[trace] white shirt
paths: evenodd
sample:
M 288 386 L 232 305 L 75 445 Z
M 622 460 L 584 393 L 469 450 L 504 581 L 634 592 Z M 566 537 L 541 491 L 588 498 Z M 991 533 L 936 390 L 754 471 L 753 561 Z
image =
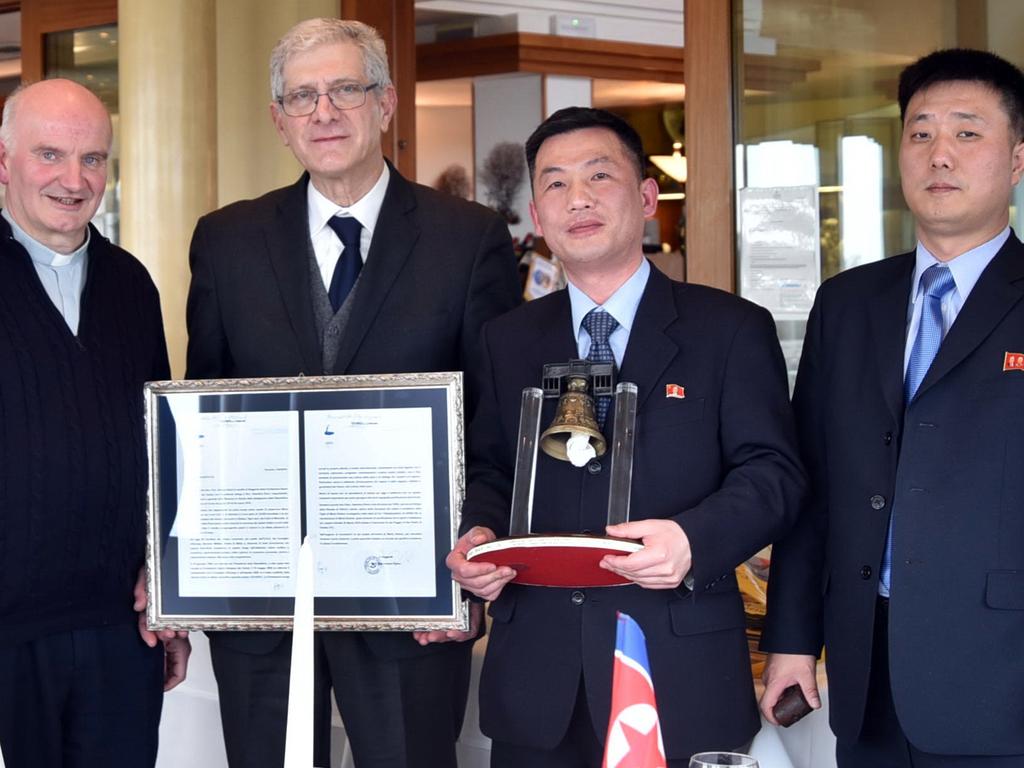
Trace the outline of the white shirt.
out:
M 343 250 L 340 239 L 327 222 L 335 215 L 355 217 L 362 225 L 360 237 L 360 255 L 364 264 L 384 199 L 390 176 L 389 168 L 386 163 L 376 183 L 363 197 L 348 207 L 339 206 L 320 193 L 310 181 L 307 188 L 307 201 L 309 232 L 315 256 L 325 287 L 329 288 L 337 262 Z

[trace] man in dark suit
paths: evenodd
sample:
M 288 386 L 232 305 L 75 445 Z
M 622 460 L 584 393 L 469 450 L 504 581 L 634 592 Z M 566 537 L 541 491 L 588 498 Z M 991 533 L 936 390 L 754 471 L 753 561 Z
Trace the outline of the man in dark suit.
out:
M 1024 75 L 1004 60 L 980 51 L 946 50 L 926 56 L 902 72 L 898 94 L 905 127 L 899 151 L 903 193 L 916 218 L 917 250 L 842 274 L 822 285 L 811 313 L 794 398 L 799 433 L 813 491 L 796 528 L 773 552 L 764 649 L 770 651 L 762 709 L 767 717 L 783 689 L 797 682 L 818 706 L 813 667 L 824 642 L 827 651 L 830 721 L 838 739 L 837 756 L 842 768 L 1024 766 L 1024 670 L 1019 651 L 1024 628 L 1024 324 L 1024 248 L 1007 225 L 1011 194 L 1024 169 Z
M 302 22 L 285 35 L 272 52 L 272 118 L 281 137 L 307 171 L 295 185 L 217 211 L 198 221 L 191 248 L 192 281 L 188 304 L 188 378 L 391 373 L 469 369 L 482 323 L 519 303 L 519 289 L 510 238 L 504 222 L 481 206 L 451 198 L 405 180 L 382 157 L 381 136 L 394 114 L 396 102 L 383 43 L 372 27 L 331 18 Z M 452 766 L 467 694 L 471 642 L 423 646 L 407 633 L 335 633 L 318 634 L 317 765 L 326 765 L 329 736 L 329 687 L 331 683 L 359 767 Z M 211 633 L 211 649 L 230 764 L 237 768 L 282 765 L 291 638 L 281 633 Z
M 669 766 L 684 766 L 695 751 L 746 746 L 759 727 L 735 567 L 787 529 L 797 511 L 803 486 L 789 407 L 784 366 L 771 317 L 765 310 L 722 291 L 670 281 L 642 257 L 643 221 L 656 211 L 657 184 L 643 175 L 644 157 L 639 135 L 618 117 L 601 110 L 570 108 L 552 114 L 527 141 L 535 227 L 564 265 L 570 286 L 485 325 L 480 408 L 469 432 L 470 469 L 461 538 L 447 560 L 458 582 L 479 597 L 491 601 L 493 623 L 480 685 L 482 730 L 493 739 L 492 766 L 599 766 L 609 714 L 617 609 L 630 614 L 645 631 Z M 607 528 L 607 534 L 642 541 L 643 549 L 629 556 L 606 556 L 601 566 L 632 581 L 632 585 L 582 590 L 510 585 L 514 570 L 465 559 L 469 548 L 506 534 L 522 388 L 539 385 L 543 364 L 611 354 L 619 370 L 618 379 L 637 384 L 639 402 L 631 506 L 635 521 Z M 542 454 L 537 459 L 533 531 L 605 533 L 608 487 L 607 455 L 579 468 Z M 556 400 L 546 401 L 541 421 L 550 423 Z

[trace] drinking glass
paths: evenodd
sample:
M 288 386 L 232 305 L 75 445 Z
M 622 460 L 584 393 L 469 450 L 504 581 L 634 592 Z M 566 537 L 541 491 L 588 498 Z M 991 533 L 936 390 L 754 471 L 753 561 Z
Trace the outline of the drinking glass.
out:
M 742 766 L 746 768 L 758 768 L 758 763 L 756 759 L 748 755 L 730 752 L 720 752 L 716 751 L 696 754 L 691 757 L 688 768 L 725 768 L 729 766 Z

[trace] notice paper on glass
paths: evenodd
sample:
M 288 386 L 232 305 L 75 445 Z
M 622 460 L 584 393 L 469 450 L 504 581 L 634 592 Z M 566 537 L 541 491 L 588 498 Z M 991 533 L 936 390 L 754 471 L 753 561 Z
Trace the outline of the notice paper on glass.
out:
M 307 535 L 314 554 L 315 625 L 332 629 L 450 629 L 468 626 L 466 607 L 443 561 L 456 539 L 464 484 L 462 433 L 462 381 L 458 373 L 147 383 L 147 420 L 150 462 L 148 622 L 152 628 L 209 629 L 288 629 L 293 612 L 299 544 Z
M 806 319 L 820 281 L 820 231 L 817 187 L 812 186 L 793 186 L 789 187 L 759 188 L 748 187 L 740 190 L 740 295 L 769 309 L 777 318 Z

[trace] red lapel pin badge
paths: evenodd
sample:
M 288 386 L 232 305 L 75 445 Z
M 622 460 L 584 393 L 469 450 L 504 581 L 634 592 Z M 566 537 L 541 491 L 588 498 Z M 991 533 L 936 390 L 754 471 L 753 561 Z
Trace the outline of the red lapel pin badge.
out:
M 1024 353 L 1020 352 L 1005 352 L 1004 355 L 1003 371 L 1021 370 L 1024 371 Z
M 672 398 L 681 399 L 685 398 L 685 389 L 683 386 L 676 384 L 666 384 L 665 398 Z

